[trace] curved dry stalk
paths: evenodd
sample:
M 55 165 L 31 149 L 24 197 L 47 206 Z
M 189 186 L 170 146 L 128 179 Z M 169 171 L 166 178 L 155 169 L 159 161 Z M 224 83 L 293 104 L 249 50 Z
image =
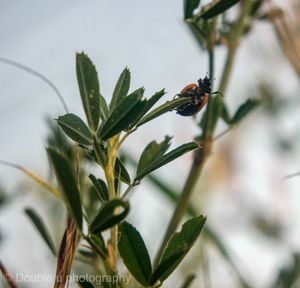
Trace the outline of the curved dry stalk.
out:
M 68 283 L 69 277 L 76 249 L 78 242 L 78 233 L 76 225 L 72 218 L 68 217 L 66 229 L 62 239 L 58 256 L 56 274 L 55 279 L 54 288 L 65 288 Z
M 61 194 L 59 190 L 55 187 L 50 184 L 38 176 L 28 169 L 22 166 L 8 161 L 0 160 L 0 165 L 3 165 L 17 169 L 21 171 L 31 178 L 31 179 L 37 183 L 42 187 L 50 192 L 56 197 L 60 199 L 61 199 Z
M 0 259 L 0 270 L 3 276 L 5 282 L 12 288 L 18 288 L 17 284 L 16 283 L 13 279 L 11 275 L 4 266 L 2 262 L 1 261 Z
M 29 73 L 37 77 L 43 81 L 51 87 L 56 94 L 60 101 L 63 106 L 66 113 L 70 113 L 69 112 L 66 102 L 65 102 L 63 97 L 59 90 L 56 86 L 55 84 L 42 74 L 36 71 L 29 67 L 12 60 L 8 59 L 4 57 L 0 57 L 0 62 L 10 65 L 24 71 Z

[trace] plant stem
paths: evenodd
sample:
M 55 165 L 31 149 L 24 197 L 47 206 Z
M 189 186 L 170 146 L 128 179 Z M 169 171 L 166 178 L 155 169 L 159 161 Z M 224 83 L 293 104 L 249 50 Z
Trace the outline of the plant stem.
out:
M 203 145 L 203 150 L 201 149 L 198 153 L 198 149 L 195 153 L 194 160 L 187 179 L 182 192 L 179 198 L 174 212 L 169 224 L 164 238 L 157 255 L 155 259 L 154 265 L 156 266 L 158 263 L 169 240 L 172 235 L 176 230 L 188 206 L 188 202 L 190 198 L 196 183 L 201 172 L 205 161 L 204 156 L 209 154 L 204 150 L 207 145 Z M 209 48 L 209 75 L 210 79 L 213 79 L 214 63 L 214 54 L 213 47 L 212 45 L 210 50 Z M 206 121 L 206 125 L 209 125 L 210 114 L 212 113 L 212 107 L 213 103 L 212 101 L 212 97 L 209 97 L 206 113 L 207 120 Z
M 212 138 L 215 128 L 213 121 L 213 117 L 220 115 L 222 107 L 221 96 L 216 96 L 215 98 L 209 97 L 206 113 L 206 120 L 204 134 L 203 149 L 197 151 L 195 154 L 194 160 L 183 190 L 178 200 L 176 207 L 157 255 L 154 263 L 155 267 L 159 261 L 168 242 L 173 233 L 175 232 L 187 208 L 189 200 L 202 171 L 205 163 L 211 151 L 212 143 Z M 250 13 L 252 4 L 252 0 L 245 0 L 243 3 L 242 10 L 238 21 L 231 33 L 230 42 L 219 89 L 220 92 L 224 93 L 226 89 L 232 70 L 233 64 L 240 38 L 244 30 L 246 19 Z M 209 39 L 207 44 L 209 56 L 209 71 L 210 79 L 213 79 L 214 71 L 214 50 L 213 52 L 214 42 Z M 218 105 L 216 111 L 212 105 Z M 214 38 L 214 35 L 210 36 Z M 218 115 L 214 115 L 215 112 Z
M 116 198 L 115 183 L 115 165 L 118 149 L 118 145 L 119 135 L 116 135 L 107 141 L 107 160 L 104 168 L 105 176 L 107 181 L 109 194 L 109 200 Z M 111 241 L 114 252 L 114 257 L 113 262 L 115 270 L 116 272 L 116 254 L 117 250 L 118 230 L 118 225 L 115 225 L 111 230 Z

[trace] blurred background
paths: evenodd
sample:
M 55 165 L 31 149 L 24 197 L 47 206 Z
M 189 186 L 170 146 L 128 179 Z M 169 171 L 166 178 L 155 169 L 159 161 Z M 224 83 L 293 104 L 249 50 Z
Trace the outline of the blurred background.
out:
M 262 105 L 236 127 L 216 141 L 213 152 L 195 189 L 192 201 L 199 211 L 208 216 L 207 224 L 214 229 L 241 274 L 253 287 L 300 287 L 300 283 L 277 286 L 278 276 L 287 275 L 295 281 L 299 273 L 300 229 L 300 176 L 282 181 L 285 176 L 300 171 L 300 137 L 299 57 L 300 1 L 280 0 L 265 3 L 283 8 L 289 30 L 280 35 L 280 28 L 268 21 L 257 21 L 240 44 L 229 85 L 224 99 L 231 114 L 248 98 L 262 99 Z M 147 1 L 134 0 L 124 1 L 60 1 L 42 2 L 30 0 L 16 3 L 1 0 L 0 32 L 1 38 L 0 56 L 19 62 L 45 75 L 58 87 L 71 112 L 83 116 L 75 71 L 75 53 L 85 51 L 97 66 L 102 95 L 109 100 L 119 75 L 126 65 L 131 69 L 132 90 L 144 85 L 147 97 L 164 87 L 167 93 L 160 102 L 172 99 L 185 85 L 204 77 L 208 71 L 208 54 L 201 50 L 183 20 L 183 0 Z M 22 165 L 46 179 L 49 177 L 49 167 L 44 147 L 49 133 L 48 119 L 54 119 L 65 111 L 53 91 L 38 78 L 14 67 L 0 62 L 0 159 Z M 64 228 L 64 207 L 19 171 L 0 165 L 0 257 L 12 274 L 23 273 L 30 275 L 41 273 L 54 275 L 56 261 L 24 213 L 24 207 L 35 206 L 59 244 Z M 175 206 L 149 182 L 144 181 L 130 196 L 132 211 L 129 218 L 142 234 L 153 258 L 157 250 Z M 197 276 L 192 287 L 240 287 L 239 277 L 229 261 L 212 245 L 203 246 L 201 238 L 185 261 L 163 287 L 177 287 L 178 282 L 186 273 L 196 272 Z M 172 148 L 191 140 L 199 134 L 198 117 L 182 117 L 172 112 L 144 126 L 125 143 L 124 150 L 137 160 L 145 145 L 153 140 L 162 141 L 165 135 L 173 136 Z M 192 154 L 188 154 L 155 173 L 178 192 L 182 190 L 192 162 Z M 215 85 L 218 86 L 226 51 L 221 47 L 216 49 Z M 51 287 L 52 283 L 24 283 L 24 287 Z M 226 129 L 221 121 L 217 135 Z M 299 48 L 296 52 L 287 50 L 290 46 Z

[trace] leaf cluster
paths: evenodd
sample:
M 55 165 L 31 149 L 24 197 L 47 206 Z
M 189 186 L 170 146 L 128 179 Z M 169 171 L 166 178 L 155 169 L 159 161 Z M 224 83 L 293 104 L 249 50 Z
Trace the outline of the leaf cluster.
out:
M 135 175 L 131 176 L 119 155 L 121 146 L 130 135 L 147 123 L 186 103 L 190 99 L 174 99 L 152 108 L 165 94 L 164 88 L 147 99 L 144 95 L 145 91 L 143 87 L 130 91 L 130 70 L 126 67 L 121 73 L 112 94 L 109 104 L 100 92 L 100 84 L 95 66 L 87 55 L 79 52 L 76 57 L 76 73 L 82 105 L 86 119 L 82 119 L 74 113 L 69 113 L 59 116 L 56 121 L 64 135 L 56 130 L 53 137 L 48 142 L 52 144 L 47 149 L 47 153 L 58 183 L 61 198 L 65 204 L 69 215 L 76 225 L 80 237 L 84 239 L 96 255 L 102 259 L 110 273 L 115 273 L 115 258 L 117 248 L 125 264 L 134 277 L 144 286 L 149 286 L 158 281 L 162 282 L 172 273 L 190 249 L 202 230 L 205 220 L 202 216 L 192 218 L 183 227 L 182 231 L 173 235 L 158 266 L 154 269 L 151 264 L 150 258 L 142 237 L 134 227 L 125 221 L 131 208 L 127 198 L 128 193 L 148 175 L 188 152 L 200 148 L 195 142 L 185 143 L 174 149 L 170 150 L 172 136 L 168 136 L 160 143 L 153 140 L 145 147 L 140 156 L 135 171 Z M 35 210 L 29 208 L 25 211 L 54 255 L 56 250 L 48 230 L 40 217 Z M 97 176 L 80 165 L 76 153 L 80 153 L 88 162 L 103 171 Z M 91 283 L 84 280 L 78 284 L 82 287 L 93 287 Z M 107 230 L 111 230 L 111 238 L 106 242 L 103 234 Z M 66 136 L 77 146 L 76 151 L 65 137 Z M 81 249 L 81 254 L 87 257 L 91 256 Z M 119 235 L 116 239 L 113 235 L 116 231 Z M 84 226 L 88 226 L 88 233 L 85 232 Z

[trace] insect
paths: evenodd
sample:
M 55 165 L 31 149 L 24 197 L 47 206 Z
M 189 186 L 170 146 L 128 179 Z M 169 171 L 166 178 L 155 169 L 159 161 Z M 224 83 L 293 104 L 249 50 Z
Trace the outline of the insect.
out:
M 179 115 L 184 116 L 191 116 L 196 114 L 197 113 L 204 107 L 208 100 L 209 95 L 212 94 L 219 94 L 223 96 L 219 91 L 218 91 L 211 93 L 211 80 L 206 76 L 203 80 L 201 77 L 198 81 L 198 84 L 194 83 L 192 83 L 184 87 L 179 94 L 175 95 L 174 99 L 175 98 L 181 98 L 186 97 L 191 99 L 191 102 L 178 107 L 175 109 Z

